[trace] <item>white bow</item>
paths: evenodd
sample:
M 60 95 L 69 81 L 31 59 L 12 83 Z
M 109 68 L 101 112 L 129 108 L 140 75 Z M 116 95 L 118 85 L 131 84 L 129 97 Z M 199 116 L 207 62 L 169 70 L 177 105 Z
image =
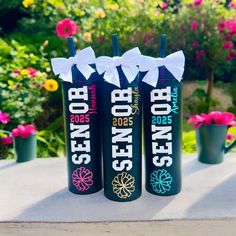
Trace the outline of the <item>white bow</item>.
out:
M 88 64 L 94 64 L 95 62 L 95 54 L 92 48 L 90 47 L 86 47 L 88 48 L 83 49 L 77 53 L 74 57 L 70 57 L 69 59 L 65 58 L 55 58 L 51 59 L 52 69 L 55 75 L 59 75 L 59 76 L 62 80 L 67 81 L 71 83 L 73 82 L 71 69 L 73 65 L 76 65 L 77 69 L 82 73 L 84 77 L 88 80 L 91 74 L 96 71 Z
M 104 79 L 108 82 L 117 86 L 118 87 L 120 87 L 120 82 L 119 75 L 117 70 L 117 66 L 121 66 L 122 69 L 129 83 L 131 83 L 136 77 L 139 72 L 139 70 L 137 66 L 139 63 L 141 54 L 138 48 L 136 47 L 126 52 L 120 57 L 117 56 L 113 57 L 102 56 L 97 58 L 96 61 L 96 65 L 97 71 L 100 75 L 104 73 Z
M 141 56 L 141 58 L 139 66 L 140 71 L 144 72 L 148 71 L 146 75 L 144 76 L 143 81 L 144 82 L 154 87 L 156 87 L 158 80 L 159 76 L 159 72 L 158 67 L 165 66 L 168 71 L 180 82 L 182 80 L 183 72 L 184 74 L 185 57 L 182 51 L 178 51 L 172 54 L 171 54 L 164 58 L 155 58 L 147 56 Z

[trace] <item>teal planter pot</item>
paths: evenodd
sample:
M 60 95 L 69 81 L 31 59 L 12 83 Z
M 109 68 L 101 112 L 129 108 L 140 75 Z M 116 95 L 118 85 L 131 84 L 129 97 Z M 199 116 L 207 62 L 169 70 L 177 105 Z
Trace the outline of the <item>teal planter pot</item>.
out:
M 16 159 L 16 163 L 17 161 L 18 163 L 30 161 L 36 158 L 37 154 L 36 150 L 37 148 L 36 134 L 33 134 L 27 138 L 23 138 L 19 136 L 13 138 L 14 147 Z
M 223 162 L 224 154 L 226 153 L 236 145 L 236 140 L 229 145 L 225 146 L 228 126 L 224 125 L 217 125 L 213 124 L 211 125 L 206 125 L 208 126 L 203 125 L 196 129 L 197 146 L 198 154 L 198 160 L 203 163 L 210 164 L 218 164 Z

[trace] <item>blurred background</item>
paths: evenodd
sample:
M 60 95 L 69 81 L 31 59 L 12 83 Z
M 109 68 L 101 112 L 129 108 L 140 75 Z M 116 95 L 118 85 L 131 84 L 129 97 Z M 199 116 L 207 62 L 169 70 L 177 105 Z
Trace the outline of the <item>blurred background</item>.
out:
M 9 119 L 0 121 L 0 129 L 10 131 L 20 124 L 35 124 L 38 130 L 38 157 L 57 157 L 64 156 L 65 147 L 63 128 L 62 102 L 60 84 L 57 78 L 51 73 L 50 58 L 57 57 L 69 57 L 66 33 L 74 35 L 77 51 L 88 46 L 92 46 L 97 56 L 106 55 L 112 55 L 111 34 L 118 33 L 121 53 L 133 47 L 138 46 L 143 54 L 157 57 L 159 53 L 159 38 L 162 33 L 167 34 L 168 43 L 167 50 L 168 54 L 182 49 L 186 57 L 186 68 L 184 76 L 183 129 L 183 152 L 191 153 L 196 151 L 195 134 L 194 129 L 187 124 L 186 119 L 192 115 L 215 110 L 236 112 L 236 1 L 212 0 L 157 1 L 151 0 L 102 0 L 98 1 L 90 0 L 0 0 L 0 118 L 7 114 Z M 13 158 L 12 143 L 6 139 L 6 133 L 0 131 L 0 159 Z M 235 127 L 230 132 L 236 136 Z

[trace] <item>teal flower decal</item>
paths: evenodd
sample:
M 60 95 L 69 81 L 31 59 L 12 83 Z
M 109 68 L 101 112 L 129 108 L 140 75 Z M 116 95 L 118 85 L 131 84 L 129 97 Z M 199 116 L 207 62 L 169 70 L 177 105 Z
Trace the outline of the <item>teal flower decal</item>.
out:
M 163 170 L 157 170 L 151 173 L 150 178 L 150 183 L 152 186 L 153 190 L 159 194 L 163 194 L 169 191 L 170 191 L 171 187 L 172 180 L 173 180 L 171 175 L 166 170 L 162 169 Z

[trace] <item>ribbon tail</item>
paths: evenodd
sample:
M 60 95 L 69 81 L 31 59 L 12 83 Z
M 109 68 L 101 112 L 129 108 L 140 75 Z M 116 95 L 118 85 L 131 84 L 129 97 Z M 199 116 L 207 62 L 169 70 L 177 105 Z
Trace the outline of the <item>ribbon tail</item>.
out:
M 96 67 L 97 71 L 100 75 L 104 73 L 105 72 L 107 67 L 112 64 L 112 59 L 109 57 L 105 56 L 101 56 L 97 58 L 96 61 Z
M 157 85 L 158 80 L 159 76 L 159 71 L 157 67 L 155 70 L 149 70 L 145 76 L 144 77 L 142 81 L 152 86 L 152 87 L 156 87 Z
M 182 79 L 184 71 L 184 68 L 180 67 L 178 67 L 170 65 L 166 65 L 167 70 L 180 82 Z
M 135 79 L 139 72 L 139 69 L 135 66 L 128 67 L 122 66 L 122 69 L 126 77 L 126 78 L 130 84 L 134 79 Z
M 68 72 L 63 74 L 62 73 L 59 75 L 59 79 L 60 77 L 63 81 L 73 83 L 72 74 L 71 70 L 69 71 Z
M 54 58 L 52 59 L 51 60 L 52 70 L 55 75 L 64 74 L 66 74 L 68 70 L 70 70 L 68 63 L 68 59 L 64 58 Z
M 105 82 L 106 80 L 107 82 L 116 86 L 120 88 L 120 83 L 119 76 L 118 72 L 116 68 L 112 68 L 107 70 L 106 71 L 104 75 Z
M 91 74 L 95 72 L 95 70 L 91 67 L 88 65 L 79 64 L 79 66 L 77 63 L 76 67 L 77 65 L 77 68 L 83 75 L 86 79 L 87 80 L 88 80 Z

